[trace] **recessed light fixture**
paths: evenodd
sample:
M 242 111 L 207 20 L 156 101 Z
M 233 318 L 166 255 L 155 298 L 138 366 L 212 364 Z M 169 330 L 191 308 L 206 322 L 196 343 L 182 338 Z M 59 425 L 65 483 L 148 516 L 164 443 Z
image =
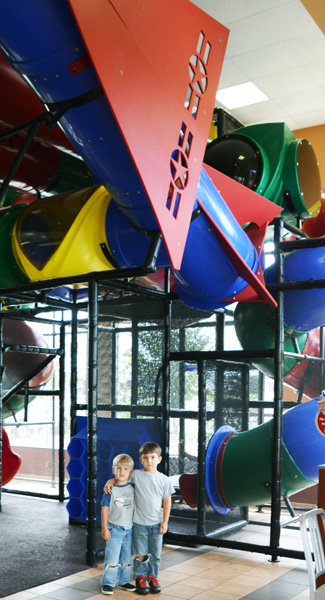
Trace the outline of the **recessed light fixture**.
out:
M 268 100 L 268 98 L 253 82 L 249 82 L 225 88 L 217 92 L 216 99 L 222 103 L 226 108 L 231 109 L 242 107 Z

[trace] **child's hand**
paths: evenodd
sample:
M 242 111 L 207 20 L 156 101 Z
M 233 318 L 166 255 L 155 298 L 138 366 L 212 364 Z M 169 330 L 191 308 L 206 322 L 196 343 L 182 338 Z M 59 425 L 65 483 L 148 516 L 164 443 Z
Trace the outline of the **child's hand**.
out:
M 103 528 L 102 531 L 101 535 L 104 540 L 109 541 L 109 540 L 111 536 L 110 532 L 108 528 Z
M 163 535 L 164 534 L 167 532 L 168 528 L 168 522 L 164 521 L 163 521 L 160 526 L 159 531 L 159 533 Z
M 115 478 L 107 481 L 103 489 L 105 494 L 109 493 L 110 495 L 112 492 L 115 481 Z

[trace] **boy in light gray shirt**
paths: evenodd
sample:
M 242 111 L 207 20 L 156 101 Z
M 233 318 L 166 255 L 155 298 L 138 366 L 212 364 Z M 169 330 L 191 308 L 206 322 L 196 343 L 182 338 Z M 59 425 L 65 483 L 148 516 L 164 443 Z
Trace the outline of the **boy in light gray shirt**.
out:
M 162 459 L 160 446 L 154 442 L 146 442 L 140 449 L 140 461 L 145 469 L 134 470 L 130 477 L 130 482 L 135 484 L 135 505 L 132 546 L 134 575 L 136 582 L 136 590 L 138 594 L 159 593 L 161 589 L 158 580 L 158 576 L 162 546 L 163 534 L 167 532 L 171 505 L 171 494 L 175 491 L 168 477 L 158 471 L 157 467 Z M 110 480 L 105 484 L 104 491 L 109 492 L 114 489 L 115 480 Z

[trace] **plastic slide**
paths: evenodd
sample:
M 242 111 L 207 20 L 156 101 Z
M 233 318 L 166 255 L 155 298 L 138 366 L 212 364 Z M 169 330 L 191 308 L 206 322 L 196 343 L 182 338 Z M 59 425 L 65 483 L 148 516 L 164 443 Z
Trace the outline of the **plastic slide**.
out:
M 11 447 L 8 436 L 4 429 L 2 429 L 2 461 L 1 482 L 1 486 L 5 486 L 15 475 L 19 469 L 21 462 L 21 457 L 11 449 Z
M 23 353 L 19 351 L 19 345 L 37 346 L 41 348 L 46 348 L 47 344 L 44 338 L 23 321 L 12 319 L 3 319 L 3 337 L 5 346 L 18 346 L 17 350 L 4 353 L 4 370 L 2 386 L 3 396 L 3 418 L 5 419 L 23 408 L 24 404 L 24 396 L 9 393 L 22 380 L 29 379 L 29 388 L 37 388 L 45 384 L 52 377 L 54 366 L 53 361 L 47 364 L 39 373 L 35 374 L 38 369 L 46 358 L 46 354 L 39 354 Z M 2 456 L 2 485 L 4 485 L 12 479 L 20 467 L 21 458 L 11 449 L 8 436 L 3 428 L 2 433 L 3 437 Z M 34 375 L 30 380 L 29 377 L 34 373 Z M 30 396 L 29 401 L 34 397 Z
M 18 255 L 23 261 L 23 275 L 32 280 L 86 273 L 90 271 L 139 266 L 143 265 L 154 233 L 161 232 L 163 240 L 157 262 L 158 267 L 172 267 L 179 297 L 187 304 L 196 308 L 213 309 L 239 300 L 258 299 L 275 305 L 274 299 L 265 289 L 261 259 L 261 249 L 267 225 L 282 209 L 222 174 L 203 168 L 202 163 L 228 34 L 228 30 L 189 2 L 182 0 L 157 4 L 140 19 L 133 2 L 119 4 L 120 20 L 110 3 L 98 1 L 96 11 L 91 3 L 82 10 L 79 3 L 50 0 L 46 3 L 37 2 L 25 9 L 14 0 L 4 11 L 0 26 L 0 43 L 9 62 L 36 91 L 43 104 L 64 113 L 59 122 L 68 139 L 89 167 L 93 180 L 102 183 L 104 192 L 95 189 L 72 223 L 62 225 L 72 230 L 71 235 L 50 245 L 46 238 L 47 255 L 42 254 L 35 264 L 35 248 L 41 244 L 40 239 L 62 230 L 54 225 L 50 207 L 41 213 L 43 230 L 35 225 L 35 209 L 18 209 L 3 222 L 3 236 L 12 232 L 15 250 L 10 262 Z M 154 21 L 167 18 L 170 3 L 175 17 L 169 26 L 171 43 L 169 50 L 180 65 L 180 78 L 173 77 L 159 38 L 147 40 Z M 181 46 L 178 42 L 176 10 L 180 17 L 187 15 L 187 30 Z M 76 232 L 83 230 L 87 249 L 82 257 L 73 247 Z M 125 101 L 125 85 L 132 88 L 133 105 L 137 105 L 136 116 Z M 163 130 L 157 131 L 157 117 L 165 111 L 168 90 L 168 114 L 164 119 Z M 117 44 L 125 50 L 122 67 L 116 72 Z M 27 239 L 27 232 L 40 231 L 39 238 Z M 121 76 L 136 72 L 136 81 Z M 255 225 L 245 231 L 241 227 L 248 221 Z M 87 229 L 90 218 L 93 231 Z M 92 15 L 90 29 L 88 8 Z M 104 217 L 105 231 L 100 231 Z M 64 262 L 65 270 L 57 270 Z M 170 31 L 175 26 L 175 37 Z M 58 76 L 47 77 L 50 72 Z
M 4 429 L 2 429 L 2 468 L 1 485 L 4 486 L 14 477 L 18 470 L 21 464 L 21 457 L 11 449 L 11 447 L 8 436 Z
M 224 425 L 217 430 L 210 441 L 206 455 L 206 488 L 211 505 L 215 511 L 224 515 L 237 506 L 261 505 L 270 502 L 272 485 L 272 465 L 273 419 L 251 430 L 238 433 L 231 427 Z M 287 496 L 314 485 L 318 480 L 318 466 L 323 463 L 325 452 L 325 400 L 321 396 L 308 402 L 295 406 L 284 413 L 283 418 L 282 453 L 283 457 L 281 491 L 283 496 Z M 197 506 L 196 493 L 196 475 L 182 474 L 179 480 L 180 488 L 184 501 L 191 507 Z

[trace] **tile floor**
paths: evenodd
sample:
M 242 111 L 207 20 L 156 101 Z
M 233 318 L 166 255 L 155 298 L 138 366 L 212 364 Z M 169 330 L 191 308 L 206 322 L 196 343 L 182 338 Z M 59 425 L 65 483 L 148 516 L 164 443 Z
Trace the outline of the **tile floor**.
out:
M 309 598 L 309 592 L 306 566 L 304 561 L 285 558 L 274 564 L 264 555 L 220 549 L 212 549 L 206 546 L 195 549 L 164 545 L 159 579 L 162 589 L 156 600 L 240 600 L 303 600 Z M 52 582 L 7 596 L 7 600 L 43 600 L 102 600 L 108 596 L 101 595 L 100 582 L 102 571 L 101 565 Z M 113 600 L 133 600 L 143 597 L 117 588 L 112 596 Z

